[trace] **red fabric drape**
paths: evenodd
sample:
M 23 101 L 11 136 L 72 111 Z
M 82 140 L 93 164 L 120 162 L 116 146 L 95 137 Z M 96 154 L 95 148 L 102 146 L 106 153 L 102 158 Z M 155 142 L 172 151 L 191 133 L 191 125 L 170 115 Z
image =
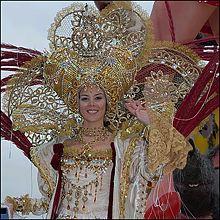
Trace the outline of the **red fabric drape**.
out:
M 13 45 L 2 43 L 1 46 L 1 70 L 14 71 L 15 71 L 20 67 L 27 61 L 29 61 L 33 58 L 37 56 L 42 54 L 42 52 L 35 50 L 30 49 L 22 47 L 18 47 Z
M 14 72 L 18 70 L 26 61 L 30 61 L 33 58 L 37 56 L 43 54 L 39 51 L 30 49 L 22 47 L 18 47 L 13 45 L 2 43 L 1 46 L 1 70 L 4 71 L 9 71 Z M 13 142 L 17 147 L 23 151 L 26 156 L 30 159 L 30 147 L 32 147 L 31 143 L 28 139 L 22 132 L 13 130 L 12 126 L 12 122 L 8 116 L 3 112 L 1 110 L 1 137 L 5 138 L 5 139 Z M 1 79 L 1 92 L 5 92 L 7 89 L 7 84 L 10 79 L 17 74 L 15 73 Z M 42 82 L 42 77 L 39 77 L 39 79 L 36 79 L 33 83 L 34 85 L 43 83 Z
M 64 145 L 60 143 L 58 144 L 54 144 L 53 148 L 54 154 L 52 159 L 51 162 L 52 167 L 57 171 L 58 171 L 58 180 L 56 189 L 54 199 L 52 210 L 51 217 L 51 219 L 56 219 L 57 217 L 56 215 L 60 199 L 61 194 L 62 180 L 61 160 L 61 155 L 62 157 Z
M 174 26 L 172 16 L 171 10 L 169 5 L 168 1 L 165 1 L 165 6 L 167 10 L 169 22 L 169 27 L 172 41 L 173 42 L 177 41 L 176 40 Z
M 213 54 L 213 58 L 204 69 L 196 82 L 191 90 L 184 99 L 181 105 L 176 113 L 173 125 L 177 130 L 185 136 L 188 136 L 198 124 L 219 106 L 218 92 L 219 90 L 219 78 L 217 77 L 213 78 L 213 74 L 218 71 L 219 68 L 216 66 L 219 59 L 218 53 Z M 209 92 L 209 94 L 204 94 L 200 101 L 198 100 L 202 92 L 206 86 L 208 82 L 213 80 L 213 83 Z M 217 95 L 204 105 L 204 101 L 210 98 L 213 93 L 217 93 Z M 201 111 L 198 113 L 199 109 Z

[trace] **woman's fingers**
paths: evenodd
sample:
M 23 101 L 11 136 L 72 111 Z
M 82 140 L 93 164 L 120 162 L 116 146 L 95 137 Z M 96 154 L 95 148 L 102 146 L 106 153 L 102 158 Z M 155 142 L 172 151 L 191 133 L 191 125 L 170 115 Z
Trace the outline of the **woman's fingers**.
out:
M 141 122 L 145 124 L 149 124 L 150 122 L 148 112 L 149 108 L 147 107 L 146 106 L 146 102 L 138 100 L 134 100 L 130 99 L 125 101 L 125 106 L 128 110 L 129 111 L 138 118 Z
M 128 103 L 129 103 L 134 106 L 137 106 L 141 103 L 139 102 L 141 101 L 137 100 L 130 99 L 125 102 Z
M 135 109 L 133 104 L 131 103 L 125 103 L 125 107 L 129 109 Z
M 136 107 L 131 103 L 125 103 L 125 106 L 127 109 L 129 111 L 133 114 L 135 115 L 136 109 Z
M 126 107 L 130 107 L 134 109 L 135 110 L 137 110 L 138 106 L 140 109 L 144 109 L 145 107 L 143 102 L 139 100 L 135 100 L 129 99 L 130 100 L 126 100 L 125 105 Z
M 145 107 L 140 104 L 140 105 L 137 106 L 137 111 L 144 110 L 146 110 Z

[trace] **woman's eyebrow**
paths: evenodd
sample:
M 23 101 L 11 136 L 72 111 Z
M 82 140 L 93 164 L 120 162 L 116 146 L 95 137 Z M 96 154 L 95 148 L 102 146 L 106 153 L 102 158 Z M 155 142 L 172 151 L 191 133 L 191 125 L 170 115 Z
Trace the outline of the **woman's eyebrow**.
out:
M 105 95 L 102 93 L 99 93 L 95 94 L 95 96 L 100 95 Z
M 103 95 L 105 94 L 102 93 L 96 93 L 98 94 L 94 94 L 94 96 Z M 79 96 L 87 96 L 88 97 L 90 95 L 84 94 L 83 93 Z

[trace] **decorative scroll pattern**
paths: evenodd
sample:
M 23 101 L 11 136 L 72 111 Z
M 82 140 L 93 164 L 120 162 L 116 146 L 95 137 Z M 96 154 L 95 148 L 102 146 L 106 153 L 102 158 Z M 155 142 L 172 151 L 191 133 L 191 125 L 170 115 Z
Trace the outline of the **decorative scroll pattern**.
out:
M 73 5 L 65 9 L 58 14 L 49 32 L 49 37 L 51 44 L 52 54 L 35 58 L 30 62 L 21 68 L 15 77 L 10 80 L 8 87 L 9 89 L 7 97 L 7 111 L 13 122 L 14 127 L 25 133 L 35 147 L 49 141 L 56 136 L 74 136 L 76 132 L 80 118 L 76 111 L 69 110 L 68 99 L 76 106 L 76 99 L 80 85 L 79 81 L 83 84 L 87 76 L 91 75 L 92 67 L 98 67 L 97 61 L 81 62 L 82 56 L 87 56 L 84 61 L 90 59 L 92 55 L 97 56 L 96 59 L 102 54 L 103 47 L 106 46 L 108 52 L 108 45 L 118 44 L 129 48 L 139 65 L 139 67 L 144 66 L 137 74 L 134 82 L 133 76 L 135 65 L 129 61 L 130 57 L 127 52 L 125 57 L 124 51 L 115 52 L 116 60 L 106 59 L 103 64 L 103 56 L 102 58 L 103 70 L 101 75 L 94 77 L 99 85 L 105 90 L 109 103 L 107 104 L 116 103 L 115 107 L 106 113 L 106 121 L 109 121 L 111 130 L 119 130 L 124 122 L 131 121 L 133 116 L 124 108 L 124 99 L 130 97 L 134 99 L 143 101 L 152 109 L 158 111 L 164 111 L 165 107 L 170 100 L 175 104 L 176 110 L 193 85 L 201 71 L 196 62 L 196 56 L 189 50 L 185 47 L 174 44 L 155 44 L 153 48 L 150 47 L 151 37 L 151 30 L 145 13 L 135 9 L 131 10 L 133 6 L 129 3 L 124 3 L 120 2 L 111 4 L 110 8 L 104 9 L 100 15 L 82 6 Z M 66 55 L 77 58 L 81 67 L 88 70 L 86 74 L 81 72 Z M 125 97 L 121 99 L 121 93 L 126 91 L 133 85 L 127 93 L 123 93 Z M 100 69 L 94 69 L 94 72 L 99 73 Z M 74 82 L 72 74 L 76 74 Z M 83 29 L 88 28 L 88 33 Z M 74 47 L 76 51 L 70 50 Z M 83 41 L 88 42 L 83 45 Z M 71 35 L 73 30 L 74 36 Z M 132 19 L 128 16 L 132 15 Z
M 121 1 L 118 2 L 114 2 L 106 7 L 105 9 L 100 12 L 95 8 L 87 5 L 75 3 L 61 10 L 57 15 L 49 30 L 48 38 L 50 41 L 50 47 L 53 52 L 59 48 L 73 49 L 81 59 L 85 59 L 89 57 L 89 59 L 97 60 L 97 58 L 101 58 L 108 57 L 108 54 L 112 47 L 120 45 L 120 46 L 128 49 L 137 60 L 141 68 L 141 62 L 142 57 L 146 58 L 146 55 L 149 54 L 149 48 L 152 43 L 152 30 L 148 16 L 146 12 L 136 5 L 129 2 Z
M 76 124 L 74 116 L 75 116 L 67 107 L 54 91 L 45 85 L 41 78 L 38 83 L 43 85 L 35 85 L 35 83 L 42 75 L 41 70 L 42 62 L 41 58 L 38 58 L 32 61 L 33 68 L 25 69 L 19 74 L 10 81 L 10 90 L 6 93 L 7 99 L 7 105 L 4 107 L 7 109 L 8 113 L 12 120 L 14 129 L 25 133 L 29 140 L 32 142 L 33 146 L 38 146 L 44 143 L 52 140 L 54 136 L 61 135 L 67 135 L 74 134 L 74 130 L 72 130 L 72 126 Z
M 167 102 L 171 101 L 175 104 L 176 110 L 184 98 L 193 86 L 201 72 L 201 70 L 196 62 L 188 56 L 182 52 L 175 49 L 164 46 L 160 48 L 155 48 L 152 50 L 152 54 L 149 58 L 148 63 L 145 68 L 143 68 L 136 77 L 137 83 L 132 87 L 128 93 L 128 97 L 141 100 L 147 103 L 150 108 L 162 111 L 164 104 L 165 106 Z

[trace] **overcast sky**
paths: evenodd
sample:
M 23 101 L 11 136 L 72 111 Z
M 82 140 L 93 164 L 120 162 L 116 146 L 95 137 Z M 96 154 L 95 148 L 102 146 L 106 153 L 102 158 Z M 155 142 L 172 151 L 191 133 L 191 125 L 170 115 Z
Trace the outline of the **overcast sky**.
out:
M 28 48 L 35 49 L 42 51 L 48 48 L 47 32 L 57 12 L 63 8 L 68 6 L 75 1 L 1 1 L 1 42 L 7 43 Z M 20 196 L 27 193 L 33 197 L 38 198 L 40 197 L 36 182 L 36 177 L 37 171 L 36 169 L 16 146 L 6 141 L 1 139 L 1 203 L 7 195 L 14 196 Z M 141 6 L 150 14 L 154 1 L 140 1 L 135 2 Z M 81 1 L 93 5 L 94 5 L 92 1 Z M 7 73 L 2 73 L 3 78 Z M 33 216 L 29 217 L 33 219 Z

